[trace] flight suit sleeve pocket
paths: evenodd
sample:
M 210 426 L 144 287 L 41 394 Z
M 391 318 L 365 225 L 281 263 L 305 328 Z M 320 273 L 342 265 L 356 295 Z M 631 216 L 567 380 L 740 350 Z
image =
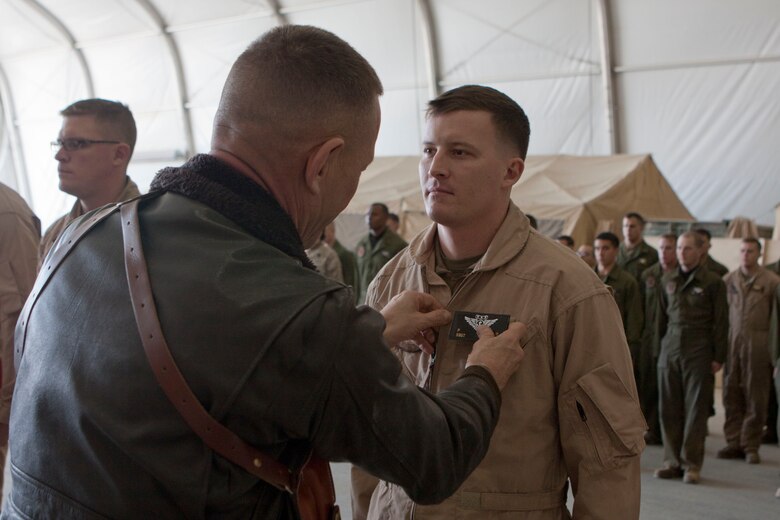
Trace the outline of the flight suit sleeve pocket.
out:
M 605 364 L 582 376 L 564 398 L 567 418 L 570 422 L 574 433 L 589 446 L 585 447 L 581 456 L 582 469 L 591 474 L 596 474 L 621 466 L 626 458 L 640 455 L 644 447 L 643 434 L 647 427 L 637 401 L 629 392 L 611 365 Z

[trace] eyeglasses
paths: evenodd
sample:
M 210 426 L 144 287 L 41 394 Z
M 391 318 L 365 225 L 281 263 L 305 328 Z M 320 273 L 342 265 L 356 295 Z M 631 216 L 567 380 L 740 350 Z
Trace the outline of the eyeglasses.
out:
M 70 152 L 83 149 L 93 144 L 120 144 L 120 141 L 108 140 L 97 140 L 78 138 L 67 138 L 65 139 L 58 139 L 50 143 L 52 150 L 55 154 L 61 149 L 64 149 Z

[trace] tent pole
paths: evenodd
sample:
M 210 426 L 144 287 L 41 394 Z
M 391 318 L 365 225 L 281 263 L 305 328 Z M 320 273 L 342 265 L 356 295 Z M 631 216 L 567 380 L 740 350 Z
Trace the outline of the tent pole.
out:
M 278 0 L 267 0 L 267 2 L 272 11 L 274 17 L 276 21 L 277 25 L 281 26 L 286 25 L 289 23 L 286 16 L 282 11 L 282 8 Z
M 5 118 L 5 125 L 8 131 L 11 154 L 14 165 L 14 170 L 17 184 L 16 189 L 31 207 L 32 205 L 32 195 L 27 177 L 27 171 L 21 144 L 21 137 L 19 133 L 19 129 L 16 123 L 15 108 L 10 87 L 4 70 L 0 63 L 0 100 Z
M 604 92 L 605 112 L 609 141 L 609 154 L 621 153 L 618 122 L 616 115 L 617 107 L 615 99 L 614 76 L 611 48 L 612 48 L 612 32 L 610 20 L 610 0 L 597 0 L 598 12 L 598 25 L 600 36 L 601 73 Z
M 42 17 L 47 20 L 68 43 L 71 49 L 75 54 L 82 71 L 86 85 L 87 97 L 94 98 L 94 86 L 90 69 L 87 63 L 82 49 L 78 47 L 76 40 L 68 28 L 52 13 L 36 0 L 20 0 Z
M 178 110 L 182 121 L 185 136 L 186 148 L 185 157 L 188 158 L 195 154 L 195 147 L 194 134 L 191 116 L 188 106 L 187 95 L 188 93 L 180 53 L 176 42 L 168 30 L 165 21 L 160 13 L 150 0 L 136 0 L 152 20 L 165 42 L 172 60 L 179 98 Z
M 429 98 L 434 99 L 441 93 L 439 71 L 439 61 L 438 42 L 435 29 L 433 12 L 431 7 L 430 0 L 417 0 L 416 3 L 422 17 L 422 33 L 426 50 L 425 54 L 426 58 Z

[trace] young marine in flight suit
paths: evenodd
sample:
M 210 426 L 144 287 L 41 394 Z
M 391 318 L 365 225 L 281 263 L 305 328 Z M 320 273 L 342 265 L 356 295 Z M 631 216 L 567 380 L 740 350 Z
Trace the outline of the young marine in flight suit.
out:
M 399 487 L 382 480 L 373 492 L 367 517 L 401 519 L 561 519 L 571 517 L 566 507 L 567 481 L 572 484 L 574 518 L 638 519 L 640 486 L 639 466 L 646 426 L 639 408 L 629 352 L 623 334 L 619 311 L 608 289 L 584 262 L 532 229 L 526 216 L 510 200 L 510 191 L 523 172 L 529 136 L 528 120 L 520 107 L 507 96 L 486 86 L 461 86 L 430 102 L 419 171 L 426 211 L 435 223 L 411 241 L 410 246 L 386 265 L 369 288 L 368 305 L 379 309 L 405 288 L 427 292 L 452 311 L 464 311 L 451 327 L 439 327 L 434 350 L 424 351 L 406 343 L 391 346 L 414 383 L 436 394 L 460 376 L 473 341 L 472 323 L 489 322 L 499 328 L 514 319 L 529 324 L 523 368 L 506 384 L 500 422 L 485 459 L 455 494 L 437 506 L 417 504 Z M 355 480 L 357 496 L 365 500 L 366 490 Z
M 780 277 L 758 265 L 761 248 L 760 242 L 754 238 L 742 239 L 740 250 L 740 267 L 725 277 L 729 307 L 729 353 L 724 375 L 723 400 L 725 411 L 724 433 L 727 445 L 717 453 L 718 458 L 741 458 L 752 464 L 761 462 L 758 453 L 766 420 L 772 374 L 772 366 L 769 349 L 769 327 L 775 292 L 780 281 Z

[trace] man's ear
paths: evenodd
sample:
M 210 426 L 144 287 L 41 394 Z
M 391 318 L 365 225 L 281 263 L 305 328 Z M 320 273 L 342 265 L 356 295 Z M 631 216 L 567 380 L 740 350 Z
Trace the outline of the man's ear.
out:
M 524 170 L 525 165 L 523 160 L 519 157 L 512 157 L 507 165 L 504 180 L 505 184 L 510 187 L 517 183 L 520 179 Z
M 341 137 L 332 137 L 316 146 L 311 150 L 307 159 L 305 173 L 305 181 L 307 188 L 316 193 L 320 192 L 320 182 L 328 173 L 334 161 L 343 148 L 345 140 Z
M 114 154 L 113 161 L 117 164 L 125 164 L 129 163 L 131 153 L 129 145 L 125 143 L 121 143 L 116 146 Z

